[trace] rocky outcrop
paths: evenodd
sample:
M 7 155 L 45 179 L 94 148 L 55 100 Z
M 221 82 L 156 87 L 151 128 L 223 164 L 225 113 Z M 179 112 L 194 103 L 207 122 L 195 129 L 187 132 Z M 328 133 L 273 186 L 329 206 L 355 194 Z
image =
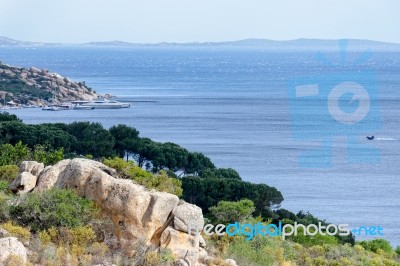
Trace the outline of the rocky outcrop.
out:
M 18 175 L 16 179 L 14 179 L 12 183 L 9 185 L 9 189 L 13 192 L 15 193 L 22 194 L 26 193 L 34 189 L 36 185 L 37 180 L 37 176 L 32 175 L 30 172 L 23 172 Z
M 174 218 L 174 228 L 183 232 L 188 233 L 190 228 L 193 231 L 197 230 L 198 233 L 204 226 L 204 219 L 203 217 L 201 208 L 195 205 L 186 203 L 183 203 L 175 208 L 173 212 Z
M 42 172 L 36 186 L 35 191 L 44 191 L 54 186 L 60 174 L 70 162 L 70 160 L 62 160 L 55 165 L 46 167 Z
M 25 161 L 21 163 L 19 171 L 20 171 L 20 173 L 24 172 L 28 172 L 33 175 L 37 177 L 38 177 L 41 172 L 42 172 L 44 168 L 44 164 L 33 161 Z
M 187 258 L 191 261 L 198 261 L 200 258 L 200 251 L 199 240 L 200 234 L 191 235 L 177 230 L 172 227 L 167 227 L 163 232 L 161 236 L 160 243 L 162 248 L 167 248 L 171 250 L 173 254 L 176 258 Z
M 203 248 L 205 243 L 199 234 L 188 234 L 188 225 L 191 223 L 201 229 L 204 225 L 204 220 L 201 209 L 194 205 L 186 203 L 180 203 L 177 196 L 167 193 L 147 189 L 126 179 L 119 179 L 115 170 L 106 166 L 99 162 L 86 159 L 61 160 L 57 165 L 47 167 L 39 174 L 35 191 L 44 191 L 53 187 L 75 189 L 80 196 L 91 199 L 101 208 L 102 212 L 112 220 L 114 228 L 114 234 L 122 247 L 129 247 L 129 244 L 142 239 L 150 246 L 154 248 L 169 248 L 177 259 L 184 259 L 194 265 L 199 265 L 198 261 L 207 254 Z M 33 167 L 28 167 L 28 162 L 19 170 L 31 172 L 21 172 L 19 176 L 31 174 Z
M 9 257 L 13 255 L 19 257 L 21 261 L 25 264 L 27 260 L 27 250 L 21 242 L 19 242 L 17 238 L 13 237 L 7 237 L 5 238 L 0 238 L 0 265 L 4 265 Z
M 54 104 L 66 101 L 81 100 L 92 100 L 98 98 L 98 95 L 90 87 L 86 86 L 85 82 L 74 82 L 67 78 L 56 73 L 52 73 L 44 69 L 39 69 L 32 67 L 28 69 L 9 66 L 0 63 L 0 79 L 5 85 L 10 84 L 9 87 L 3 86 L 4 97 L 9 96 L 8 100 L 12 100 L 14 103 L 23 104 L 32 104 L 41 105 L 52 103 Z M 0 104 L 4 103 L 2 100 Z
M 44 168 L 44 164 L 42 163 L 38 163 L 34 161 L 25 161 L 21 163 L 19 171 L 20 174 L 13 181 L 9 186 L 9 189 L 15 193 L 22 194 L 26 193 L 30 191 L 36 187 L 37 180 L 39 175 L 43 170 Z

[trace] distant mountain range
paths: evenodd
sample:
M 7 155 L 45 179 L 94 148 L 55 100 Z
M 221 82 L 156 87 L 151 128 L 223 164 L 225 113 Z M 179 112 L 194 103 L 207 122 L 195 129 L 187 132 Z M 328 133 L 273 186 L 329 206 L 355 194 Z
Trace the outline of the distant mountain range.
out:
M 92 42 L 80 44 L 73 44 L 76 45 L 88 46 L 119 47 L 129 47 L 158 46 L 162 47 L 177 46 L 194 46 L 206 46 L 210 47 L 219 46 L 244 47 L 262 47 L 274 49 L 278 49 L 282 48 L 293 49 L 300 48 L 298 49 L 316 48 L 314 47 L 323 48 L 337 48 L 338 44 L 338 40 L 307 39 L 300 39 L 284 41 L 279 41 L 264 39 L 243 39 L 245 40 L 217 42 L 201 42 L 179 43 L 170 43 L 166 42 L 156 43 L 133 43 L 121 41 L 97 42 Z M 394 49 L 400 49 L 400 44 L 358 39 L 348 39 L 350 47 L 369 48 Z M 66 44 L 54 43 L 44 43 L 36 42 L 20 41 L 0 36 L 0 46 L 61 46 Z
M 45 46 L 56 45 L 60 45 L 62 44 L 54 43 L 46 43 L 36 42 L 22 41 L 16 40 L 6 37 L 0 36 L 0 46 Z

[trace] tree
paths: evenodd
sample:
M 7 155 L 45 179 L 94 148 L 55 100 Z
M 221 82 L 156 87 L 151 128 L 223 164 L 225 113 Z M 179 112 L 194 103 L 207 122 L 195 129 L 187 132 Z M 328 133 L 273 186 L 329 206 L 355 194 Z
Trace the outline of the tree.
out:
M 214 165 L 209 158 L 204 155 L 204 154 L 196 152 L 190 152 L 188 155 L 187 162 L 184 168 L 184 175 L 188 175 L 191 174 L 196 176 L 200 174 L 203 171 L 207 169 L 214 169 L 215 167 Z
M 115 145 L 114 148 L 119 156 L 123 158 L 126 156 L 127 161 L 129 156 L 129 155 L 133 153 L 134 148 L 135 144 L 138 140 L 139 135 L 139 131 L 132 127 L 127 126 L 122 124 L 119 124 L 119 125 L 111 127 L 109 130 L 110 134 L 114 137 L 115 141 Z
M 241 178 L 238 172 L 235 170 L 231 168 L 220 168 L 216 169 L 208 168 L 200 172 L 200 177 L 203 178 L 221 178 L 236 179 L 241 180 Z
M 276 188 L 268 186 L 264 184 L 255 184 L 235 179 L 215 178 L 182 177 L 183 199 L 188 202 L 195 204 L 202 208 L 203 212 L 207 213 L 210 207 L 217 205 L 218 202 L 223 200 L 228 201 L 238 201 L 242 199 L 249 199 L 254 202 L 257 214 L 261 213 L 264 210 L 278 206 L 283 200 L 283 196 Z
M 6 144 L 6 143 L 14 145 L 20 141 L 26 143 L 25 139 L 26 141 L 27 136 L 32 136 L 29 132 L 28 126 L 18 121 L 9 121 L 5 122 L 1 122 L 0 125 L 0 144 Z
M 218 202 L 217 206 L 214 206 L 209 209 L 211 214 L 215 218 L 215 222 L 218 223 L 227 224 L 237 222 L 242 222 L 246 219 L 250 217 L 255 210 L 254 204 L 251 200 L 243 199 L 237 202 L 227 201 L 222 201 Z
M 147 163 L 151 162 L 159 151 L 159 143 L 157 143 L 148 138 L 139 138 L 134 144 L 132 147 L 132 154 L 139 166 L 140 167 L 142 167 Z
M 22 144 L 23 143 L 19 142 L 14 146 L 10 144 L 5 144 L 1 145 L 0 150 L 0 166 L 9 165 L 18 165 L 23 161 L 29 158 L 29 150 L 27 146 Z
M 18 122 L 22 122 L 23 121 L 16 116 L 16 115 L 8 113 L 9 112 L 0 112 L 0 122 L 14 121 Z
M 104 129 L 100 123 L 82 122 L 75 122 L 68 125 L 67 128 L 68 133 L 72 135 L 77 139 L 76 144 L 71 148 L 78 154 L 83 155 L 90 154 L 94 156 L 94 158 L 106 157 L 110 157 L 114 155 L 114 150 L 115 140 L 108 130 Z
M 153 167 L 155 168 L 155 172 L 166 168 L 170 170 L 175 172 L 184 168 L 187 163 L 188 151 L 178 145 L 173 143 L 167 142 L 168 143 L 158 144 L 156 148 L 158 152 L 154 153 L 152 160 Z

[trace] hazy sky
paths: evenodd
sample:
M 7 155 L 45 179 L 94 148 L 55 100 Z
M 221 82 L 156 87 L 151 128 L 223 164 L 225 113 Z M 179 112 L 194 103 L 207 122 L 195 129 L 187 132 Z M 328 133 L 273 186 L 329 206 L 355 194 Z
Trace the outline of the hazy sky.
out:
M 120 40 L 132 42 L 162 42 L 219 41 L 249 38 L 264 38 L 278 40 L 302 38 L 322 38 L 327 39 L 350 38 L 367 39 L 400 43 L 400 0 L 394 0 L 229 0 L 73 0 L 0 0 L 0 35 L 21 40 L 49 42 L 78 43 L 82 42 Z

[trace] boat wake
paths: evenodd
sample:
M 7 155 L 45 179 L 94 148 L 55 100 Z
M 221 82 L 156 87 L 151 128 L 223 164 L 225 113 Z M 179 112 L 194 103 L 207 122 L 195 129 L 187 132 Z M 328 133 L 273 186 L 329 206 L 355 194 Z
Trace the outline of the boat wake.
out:
M 380 141 L 396 141 L 399 139 L 391 138 L 375 138 L 375 140 Z

